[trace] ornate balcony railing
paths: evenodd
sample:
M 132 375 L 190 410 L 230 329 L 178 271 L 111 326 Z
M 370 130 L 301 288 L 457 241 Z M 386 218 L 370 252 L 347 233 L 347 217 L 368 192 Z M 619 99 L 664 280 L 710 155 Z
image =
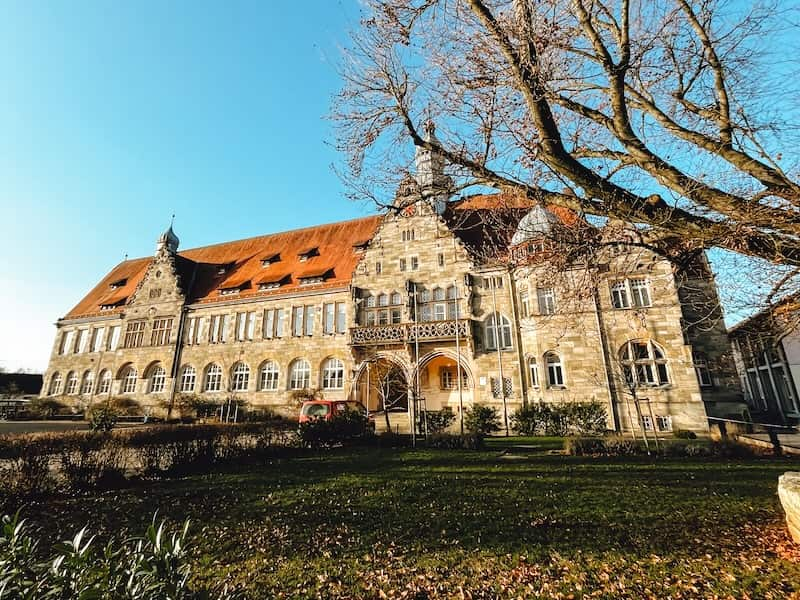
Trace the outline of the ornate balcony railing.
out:
M 450 320 L 371 326 L 364 326 L 351 328 L 351 344 L 356 345 L 374 345 L 400 343 L 412 343 L 416 341 L 424 342 L 429 341 L 454 339 L 458 336 L 464 339 L 470 335 L 469 319 L 464 319 Z

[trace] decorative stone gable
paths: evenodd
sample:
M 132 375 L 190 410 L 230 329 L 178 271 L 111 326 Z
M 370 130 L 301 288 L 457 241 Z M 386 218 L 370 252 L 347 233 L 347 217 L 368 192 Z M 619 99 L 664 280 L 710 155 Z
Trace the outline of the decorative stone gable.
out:
M 167 307 L 172 308 L 185 302 L 185 288 L 178 268 L 177 239 L 170 228 L 159 240 L 155 256 L 131 297 L 128 303 L 128 313 L 143 316 L 149 312 L 153 313 L 160 312 Z M 148 311 L 153 307 L 155 311 Z

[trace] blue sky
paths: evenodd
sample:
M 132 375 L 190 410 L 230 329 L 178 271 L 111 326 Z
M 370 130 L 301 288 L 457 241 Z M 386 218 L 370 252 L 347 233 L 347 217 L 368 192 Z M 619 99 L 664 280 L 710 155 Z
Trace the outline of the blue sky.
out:
M 3 217 L 0 312 L 4 321 L 0 338 L 0 367 L 44 369 L 49 356 L 56 321 L 125 254 L 133 257 L 151 254 L 157 237 L 176 213 L 175 227 L 184 248 L 357 216 L 371 209 L 346 200 L 342 183 L 329 167 L 338 157 L 331 145 L 331 125 L 325 118 L 340 82 L 335 67 L 349 29 L 358 25 L 357 0 L 318 0 L 311 2 L 89 2 L 0 2 L 0 205 Z

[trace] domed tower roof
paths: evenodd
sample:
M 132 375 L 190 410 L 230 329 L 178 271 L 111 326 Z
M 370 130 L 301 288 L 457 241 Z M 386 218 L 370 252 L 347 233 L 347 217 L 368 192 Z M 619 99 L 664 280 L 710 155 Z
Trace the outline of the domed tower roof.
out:
M 168 229 L 162 233 L 157 242 L 157 252 L 158 252 L 165 248 L 172 254 L 176 254 L 179 244 L 179 239 L 173 230 L 172 225 L 170 225 Z
M 540 238 L 551 234 L 554 226 L 561 224 L 559 218 L 552 212 L 537 203 L 520 221 L 514 234 L 511 241 L 511 245 L 517 245 L 532 239 Z

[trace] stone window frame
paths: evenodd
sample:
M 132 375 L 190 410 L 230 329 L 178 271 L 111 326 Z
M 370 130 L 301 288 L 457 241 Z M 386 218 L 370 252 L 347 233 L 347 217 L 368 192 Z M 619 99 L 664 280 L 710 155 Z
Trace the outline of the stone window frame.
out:
M 277 362 L 270 359 L 268 359 L 263 362 L 259 368 L 259 372 L 258 391 L 277 391 L 279 387 L 280 368 Z
M 671 385 L 671 377 L 669 371 L 667 354 L 662 347 L 651 339 L 632 339 L 624 343 L 618 352 L 618 356 L 624 382 L 629 386 L 642 387 L 661 388 Z M 640 352 L 644 347 L 645 353 Z
M 129 364 L 120 372 L 120 394 L 131 394 L 135 393 L 138 380 L 138 371 L 134 366 Z
M 536 287 L 537 299 L 537 306 L 540 315 L 551 315 L 555 314 L 557 310 L 557 306 L 555 290 L 553 287 Z
M 91 370 L 86 370 L 83 375 L 81 380 L 80 393 L 82 395 L 91 395 L 94 389 L 94 372 Z
M 536 389 L 540 389 L 540 384 L 539 369 L 537 357 L 532 355 L 527 357 L 527 367 L 529 383 L 530 387 Z
M 547 379 L 547 387 L 550 389 L 561 389 L 566 388 L 566 379 L 565 375 L 566 371 L 563 359 L 559 353 L 554 351 L 549 351 L 544 354 L 544 363 L 546 367 Z
M 501 341 L 500 350 L 509 350 L 513 349 L 513 337 L 510 319 L 498 311 L 488 315 L 484 321 L 485 343 L 485 347 L 487 351 L 494 351 L 498 350 L 498 333 L 501 333 Z M 500 321 L 499 326 L 497 323 L 499 317 Z
M 103 369 L 100 373 L 98 379 L 97 394 L 108 394 L 111 390 L 111 386 L 113 379 L 110 369 Z
M 60 394 L 63 381 L 63 378 L 60 372 L 56 372 L 51 375 L 50 382 L 48 389 L 48 395 L 53 396 Z
M 345 370 L 343 361 L 336 357 L 328 357 L 323 362 L 321 372 L 322 388 L 326 390 L 340 390 L 344 389 L 344 380 Z
M 295 358 L 290 364 L 288 372 L 288 390 L 298 390 L 309 389 L 311 385 L 311 366 L 309 361 L 304 358 Z
M 166 379 L 166 371 L 164 367 L 161 363 L 156 363 L 151 366 L 148 372 L 147 377 L 148 382 L 147 393 L 163 393 L 165 389 Z
M 180 368 L 179 391 L 181 393 L 190 393 L 195 391 L 196 387 L 197 374 L 196 369 L 192 364 L 185 364 Z
M 248 364 L 242 361 L 237 361 L 231 369 L 231 391 L 236 392 L 247 392 L 249 388 L 250 375 L 251 370 Z
M 646 277 L 630 277 L 626 278 L 613 280 L 609 282 L 609 287 L 611 303 L 612 307 L 617 310 L 638 309 L 652 307 L 652 293 L 649 279 Z
M 160 346 L 169 344 L 174 320 L 172 317 L 163 317 L 154 319 L 151 334 L 151 346 Z
M 216 363 L 211 363 L 204 368 L 203 385 L 203 392 L 208 393 L 217 393 L 222 391 L 222 380 L 223 370 L 221 366 Z

